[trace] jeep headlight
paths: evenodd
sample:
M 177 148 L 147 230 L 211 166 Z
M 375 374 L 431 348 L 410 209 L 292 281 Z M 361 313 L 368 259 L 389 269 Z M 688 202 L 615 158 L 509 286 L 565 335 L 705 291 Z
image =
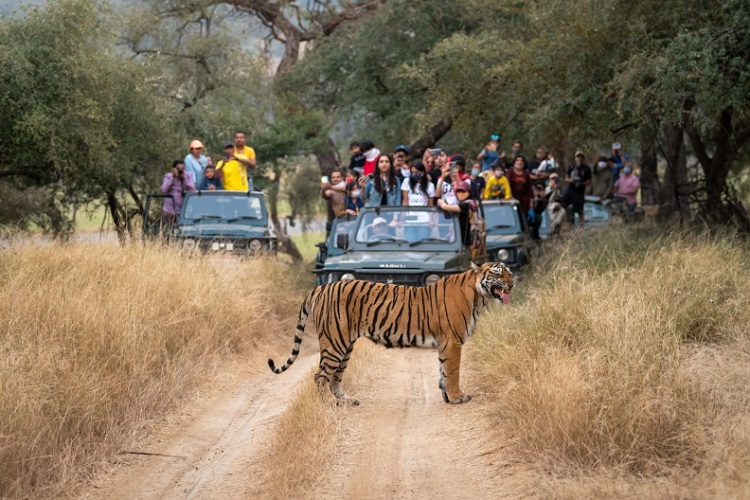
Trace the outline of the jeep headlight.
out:
M 248 247 L 251 251 L 256 252 L 260 251 L 262 249 L 263 245 L 261 241 L 257 239 L 252 239 L 249 243 Z
M 346 273 L 341 276 L 340 280 L 343 281 L 355 280 L 356 278 L 354 274 L 350 273 Z
M 187 238 L 182 240 L 182 246 L 184 249 L 191 250 L 195 248 L 197 243 L 195 239 Z
M 432 285 L 438 282 L 440 278 L 440 276 L 436 274 L 430 274 L 425 277 L 425 285 Z
M 497 255 L 498 260 L 504 261 L 507 260 L 510 256 L 510 252 L 506 249 L 502 249 L 498 250 L 496 255 Z

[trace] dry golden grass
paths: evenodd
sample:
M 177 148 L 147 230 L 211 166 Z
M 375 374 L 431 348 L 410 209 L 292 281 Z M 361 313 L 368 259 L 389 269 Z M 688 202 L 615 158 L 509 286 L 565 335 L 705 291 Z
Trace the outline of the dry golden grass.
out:
M 313 379 L 316 369 L 312 371 L 295 397 L 293 403 L 280 419 L 266 462 L 268 474 L 262 490 L 272 498 L 305 498 L 320 485 L 336 462 L 336 452 L 346 435 L 342 428 L 341 423 L 351 411 L 357 411 L 357 407 L 339 406 L 329 392 L 320 396 Z M 345 388 L 355 395 L 369 382 L 367 374 L 372 372 L 373 356 L 369 353 L 378 347 L 361 339 L 356 345 L 345 374 Z M 307 331 L 302 342 L 318 345 L 314 332 Z
M 607 233 L 572 246 L 527 283 L 522 299 L 515 307 L 503 309 L 482 322 L 473 352 L 488 392 L 494 394 L 493 416 L 509 433 L 514 451 L 525 460 L 562 476 L 548 481 L 550 495 L 562 497 L 662 496 L 746 496 L 750 488 L 750 396 L 746 393 L 750 377 L 750 254 L 726 238 L 699 238 L 643 239 L 632 233 L 620 237 Z
M 60 494 L 116 451 L 149 418 L 170 407 L 192 385 L 210 373 L 229 354 L 257 341 L 281 318 L 288 329 L 287 311 L 297 308 L 301 296 L 288 269 L 272 260 L 220 261 L 182 255 L 169 250 L 78 245 L 74 246 L 18 247 L 0 252 L 0 497 L 50 497 Z

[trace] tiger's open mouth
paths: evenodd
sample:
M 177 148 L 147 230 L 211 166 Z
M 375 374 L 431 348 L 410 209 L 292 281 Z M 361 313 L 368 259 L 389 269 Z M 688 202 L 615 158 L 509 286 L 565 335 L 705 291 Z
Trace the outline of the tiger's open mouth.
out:
M 511 300 L 511 295 L 510 291 L 505 290 L 498 286 L 492 286 L 490 290 L 492 295 L 502 302 L 504 304 L 509 304 Z

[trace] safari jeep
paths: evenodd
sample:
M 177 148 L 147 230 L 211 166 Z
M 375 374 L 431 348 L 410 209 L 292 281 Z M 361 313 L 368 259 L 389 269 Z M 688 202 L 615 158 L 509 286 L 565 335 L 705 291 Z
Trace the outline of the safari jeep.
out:
M 533 244 L 526 219 L 517 200 L 490 200 L 483 202 L 487 235 L 486 242 L 488 259 L 491 261 L 504 263 L 514 270 L 529 263 Z
M 186 193 L 183 200 L 182 211 L 178 220 L 172 224 L 163 217 L 161 206 L 166 196 L 152 195 L 147 198 L 143 227 L 144 236 L 148 238 L 161 237 L 187 250 L 198 250 L 205 253 L 229 253 L 237 255 L 250 255 L 276 251 L 276 237 L 272 235 L 264 195 L 259 192 L 221 191 L 203 191 Z
M 319 276 L 320 283 L 359 279 L 377 282 L 422 286 L 435 283 L 443 276 L 468 270 L 471 266 L 472 257 L 471 250 L 462 244 L 458 216 L 441 210 L 436 207 L 382 207 L 362 209 L 353 230 L 332 231 L 332 235 L 336 240 L 336 247 L 344 250 L 342 254 L 326 258 L 321 267 L 315 271 Z M 474 260 L 484 261 L 484 255 Z

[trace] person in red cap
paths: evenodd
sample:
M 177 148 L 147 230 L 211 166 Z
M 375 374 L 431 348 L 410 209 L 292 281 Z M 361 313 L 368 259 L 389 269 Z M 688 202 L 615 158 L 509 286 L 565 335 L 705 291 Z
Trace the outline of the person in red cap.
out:
M 442 199 L 438 199 L 438 205 L 443 211 L 459 213 L 459 222 L 463 246 L 470 247 L 472 243 L 471 224 L 471 216 L 476 208 L 475 202 L 470 199 L 470 184 L 466 181 L 458 181 L 454 187 L 455 193 L 459 203 L 456 205 L 449 204 Z

